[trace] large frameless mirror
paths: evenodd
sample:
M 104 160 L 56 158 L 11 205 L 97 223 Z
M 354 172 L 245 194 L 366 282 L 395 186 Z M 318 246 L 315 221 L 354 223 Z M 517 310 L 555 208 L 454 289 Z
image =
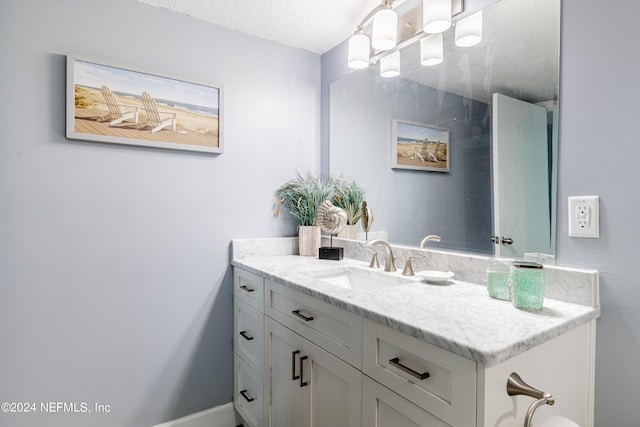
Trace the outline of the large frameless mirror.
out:
M 459 47 L 454 44 L 454 27 L 443 33 L 444 61 L 436 66 L 421 66 L 420 41 L 400 49 L 401 75 L 393 78 L 381 77 L 378 63 L 354 72 L 332 83 L 330 90 L 330 170 L 332 175 L 354 178 L 366 189 L 368 203 L 375 215 L 374 230 L 388 230 L 390 243 L 416 247 L 426 235 L 435 234 L 442 237 L 436 248 L 521 258 L 526 253 L 554 254 L 555 249 L 557 145 L 560 17 L 560 0 L 503 0 L 483 10 L 482 42 L 474 47 Z

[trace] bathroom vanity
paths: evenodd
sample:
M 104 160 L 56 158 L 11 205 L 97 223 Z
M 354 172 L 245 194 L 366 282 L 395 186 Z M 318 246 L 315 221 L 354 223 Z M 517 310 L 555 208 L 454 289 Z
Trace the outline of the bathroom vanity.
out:
M 536 411 L 536 419 L 556 415 L 567 416 L 583 426 L 593 426 L 593 403 L 595 320 L 599 315 L 597 303 L 597 273 L 585 271 L 586 282 L 595 279 L 591 305 L 546 298 L 542 311 L 532 312 L 515 309 L 510 302 L 491 299 L 483 285 L 454 280 L 438 284 L 426 283 L 417 276 L 409 277 L 370 269 L 365 261 L 349 258 L 333 261 L 290 255 L 280 246 L 284 240 L 270 239 L 280 250 L 258 251 L 255 245 L 240 241 L 232 242 L 234 281 L 234 405 L 247 426 L 297 427 L 308 426 L 400 427 L 405 426 L 522 426 L 525 412 L 534 399 L 527 396 L 509 396 L 506 392 L 507 377 L 515 371 L 529 384 L 552 394 L 555 399 L 555 406 L 544 405 Z M 332 273 L 356 272 L 382 284 L 369 290 L 365 281 L 361 288 L 353 289 L 328 279 Z

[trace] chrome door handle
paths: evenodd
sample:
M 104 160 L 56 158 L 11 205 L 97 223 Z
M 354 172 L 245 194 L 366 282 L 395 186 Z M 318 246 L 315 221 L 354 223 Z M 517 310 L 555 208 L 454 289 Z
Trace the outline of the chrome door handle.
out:
M 502 237 L 501 239 L 501 243 L 504 245 L 509 245 L 513 244 L 513 239 L 512 239 L 508 237 Z
M 293 314 L 298 317 L 302 319 L 307 322 L 310 321 L 314 320 L 313 316 L 308 317 L 301 314 L 299 309 L 297 310 L 293 310 L 292 313 Z
M 421 380 L 423 380 L 429 378 L 430 374 L 428 372 L 420 373 L 406 366 L 401 363 L 400 362 L 398 357 L 392 359 L 390 359 L 389 362 L 392 366 L 394 366 L 403 371 Z

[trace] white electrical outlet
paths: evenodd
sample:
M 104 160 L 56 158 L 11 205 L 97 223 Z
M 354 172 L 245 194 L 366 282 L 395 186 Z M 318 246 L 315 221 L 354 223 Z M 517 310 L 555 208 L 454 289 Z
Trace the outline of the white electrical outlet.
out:
M 578 197 L 568 197 L 569 225 L 569 236 L 574 237 L 578 237 L 599 238 L 599 196 L 582 196 Z

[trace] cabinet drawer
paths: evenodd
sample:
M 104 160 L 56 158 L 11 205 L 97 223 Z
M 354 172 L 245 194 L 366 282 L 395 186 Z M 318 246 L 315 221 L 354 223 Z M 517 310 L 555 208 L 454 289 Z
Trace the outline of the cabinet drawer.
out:
M 363 327 L 363 372 L 369 376 L 447 423 L 457 426 L 475 426 L 476 398 L 476 364 L 472 361 L 374 322 L 365 320 Z
M 362 399 L 363 415 L 363 425 L 370 427 L 393 427 L 404 426 L 427 427 L 451 427 L 450 425 L 435 417 L 423 409 L 417 406 L 385 387 L 363 375 L 363 395 Z
M 264 332 L 263 330 L 264 318 L 263 314 L 257 311 L 241 301 L 235 297 L 234 302 L 234 352 L 255 371 L 262 376 L 263 365 L 262 363 L 263 351 L 263 342 Z
M 265 307 L 266 314 L 306 338 L 355 367 L 360 368 L 362 364 L 362 318 L 356 315 L 307 295 L 302 294 L 271 281 L 267 280 L 265 284 L 267 296 Z
M 264 279 L 260 276 L 234 267 L 234 296 L 258 311 L 262 313 L 264 310 Z
M 234 382 L 234 405 L 236 410 L 242 417 L 246 426 L 255 427 L 261 427 L 263 424 L 263 382 L 261 377 L 256 373 L 236 355 L 234 358 L 235 381 Z

